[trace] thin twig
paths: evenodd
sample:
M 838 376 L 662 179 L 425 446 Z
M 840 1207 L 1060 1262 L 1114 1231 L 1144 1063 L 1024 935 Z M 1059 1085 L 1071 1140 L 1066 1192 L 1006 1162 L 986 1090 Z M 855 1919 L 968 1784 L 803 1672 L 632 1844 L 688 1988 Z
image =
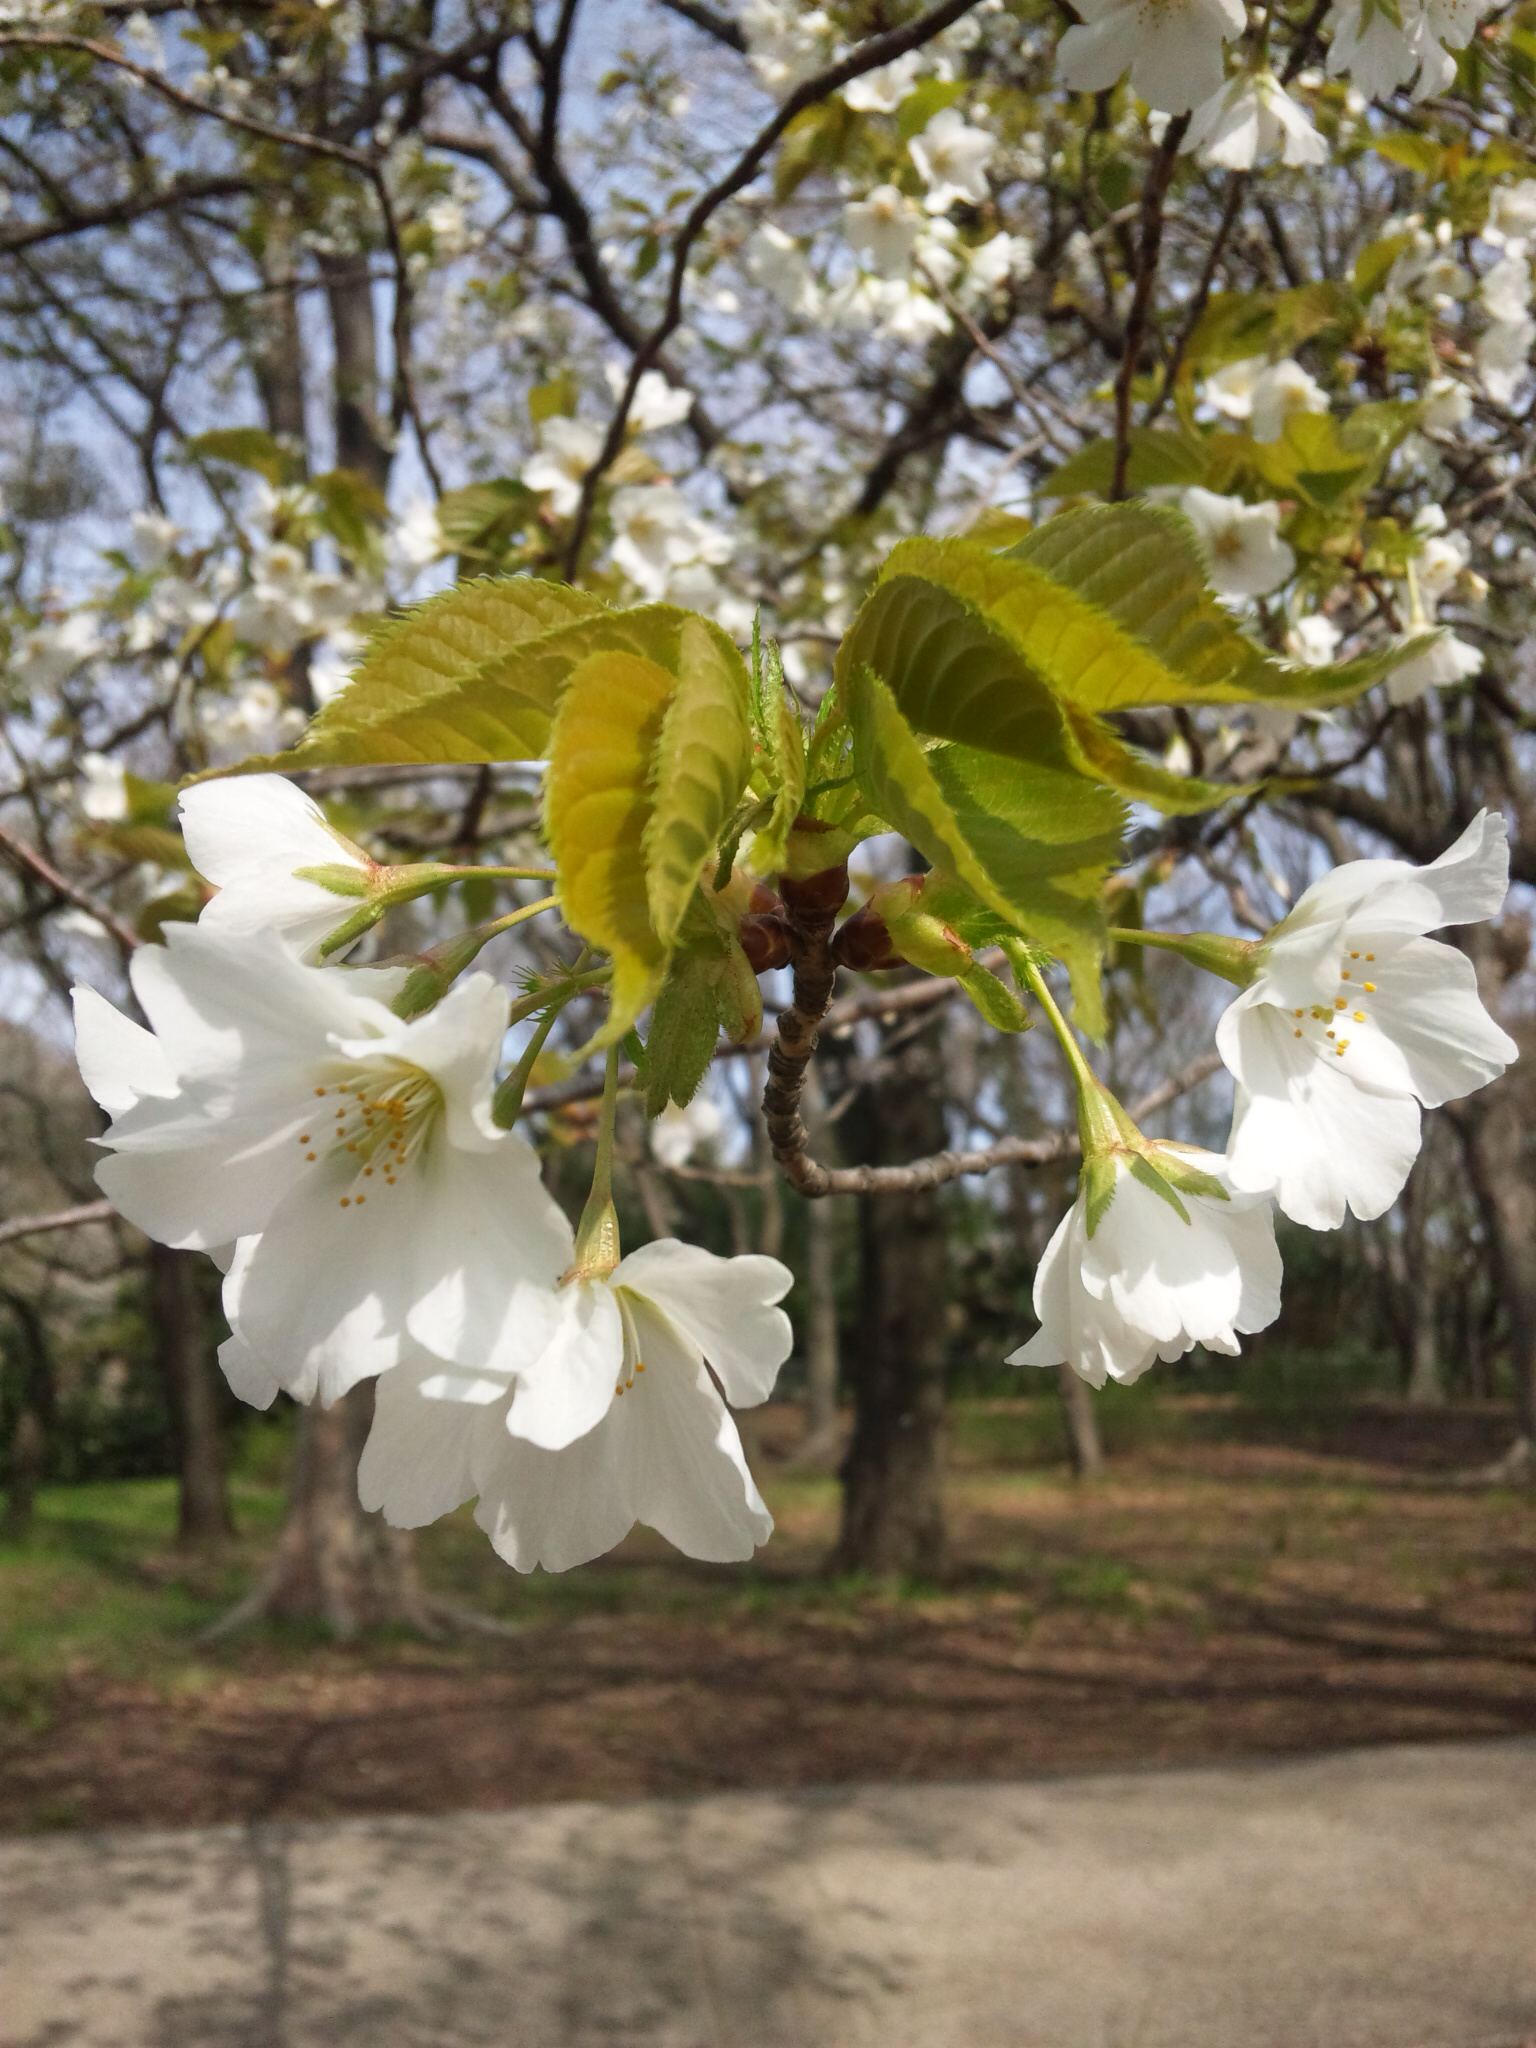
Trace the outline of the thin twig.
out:
M 100 922 L 126 953 L 131 953 L 140 943 L 138 935 L 107 906 L 71 881 L 40 852 L 5 828 L 0 827 L 0 854 L 23 876 L 31 876 L 51 889 L 59 900 L 80 909 Z
M 27 1237 L 67 1229 L 111 1221 L 117 1213 L 111 1201 L 101 1199 L 77 1205 L 49 1214 L 22 1217 L 0 1222 L 0 1246 Z
M 1147 333 L 1162 241 L 1165 202 L 1179 150 L 1192 118 L 1187 112 L 1170 121 L 1148 176 L 1141 209 L 1141 233 L 1137 272 L 1115 384 L 1115 463 L 1110 498 L 1118 501 L 1126 496 L 1130 448 L 1132 396 L 1137 367 Z

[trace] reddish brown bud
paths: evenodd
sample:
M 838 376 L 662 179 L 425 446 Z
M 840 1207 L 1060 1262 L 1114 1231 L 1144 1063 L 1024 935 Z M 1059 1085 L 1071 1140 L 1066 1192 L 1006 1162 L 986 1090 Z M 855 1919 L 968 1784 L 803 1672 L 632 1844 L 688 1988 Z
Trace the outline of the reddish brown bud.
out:
M 784 905 L 793 919 L 830 919 L 846 901 L 849 885 L 848 869 L 845 862 L 799 879 L 784 875 L 780 876 L 780 888 Z
M 742 921 L 738 935 L 743 950 L 754 974 L 759 974 L 788 965 L 790 958 L 790 934 L 788 926 L 780 916 L 765 915 L 750 915 Z
M 891 934 L 883 919 L 866 904 L 840 926 L 832 944 L 832 954 L 838 964 L 855 972 L 884 971 L 904 964 L 892 949 Z
M 783 907 L 781 897 L 769 886 L 760 880 L 753 883 L 748 908 L 750 913 L 760 915 L 772 915 L 780 913 Z

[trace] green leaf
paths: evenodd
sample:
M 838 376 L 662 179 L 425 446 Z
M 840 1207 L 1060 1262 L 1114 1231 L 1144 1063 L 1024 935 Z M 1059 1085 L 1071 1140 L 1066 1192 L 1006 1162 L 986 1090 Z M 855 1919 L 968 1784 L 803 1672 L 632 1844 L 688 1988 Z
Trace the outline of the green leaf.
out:
M 1075 757 L 1087 771 L 1132 801 L 1142 802 L 1171 815 L 1195 814 L 1251 792 L 1255 785 L 1213 782 L 1166 768 L 1143 751 L 1126 744 L 1104 722 L 1069 706 L 1065 711 Z
M 1003 1032 L 1018 1033 L 1030 1028 L 1031 1020 L 1020 998 L 1003 982 L 982 965 L 974 964 L 955 979 L 969 1000 L 989 1025 Z
M 610 1014 L 599 1040 L 606 1045 L 624 1033 L 654 995 L 666 964 L 667 949 L 652 925 L 644 845 L 652 817 L 651 774 L 676 680 L 665 666 L 635 654 L 609 652 L 587 656 L 570 674 L 554 725 L 545 793 L 546 832 L 558 867 L 560 904 L 567 922 L 582 938 L 612 955 L 614 970 Z
M 1104 1024 L 1098 973 L 1105 933 L 1098 900 L 1101 881 L 1120 852 L 1125 807 L 1115 795 L 1064 766 L 1018 760 L 955 744 L 925 750 L 886 683 L 869 666 L 860 666 L 840 683 L 853 733 L 860 776 L 875 807 L 934 864 L 951 872 L 1010 927 L 1045 947 L 1068 963 L 1082 1026 L 1097 1036 Z
M 1080 508 L 1055 516 L 1005 555 L 990 556 L 961 542 L 908 541 L 894 551 L 881 577 L 923 573 L 966 598 L 1006 635 L 1050 689 L 1084 710 L 1111 711 L 1142 705 L 1199 702 L 1335 703 L 1356 695 L 1408 657 L 1408 648 L 1388 649 L 1347 663 L 1304 668 L 1283 661 L 1244 635 L 1208 586 L 1206 557 L 1193 525 L 1172 507 L 1124 503 Z
M 650 768 L 652 807 L 643 847 L 652 923 L 664 945 L 671 946 L 703 870 L 746 782 L 751 763 L 746 678 L 739 654 L 724 636 L 701 619 L 688 618 L 678 630 L 677 680 Z
M 325 529 L 353 556 L 365 560 L 377 555 L 382 527 L 388 516 L 388 506 L 383 494 L 373 482 L 358 472 L 346 469 L 335 469 L 312 479 L 310 487 L 321 504 Z
M 963 79 L 946 80 L 931 76 L 920 80 L 902 100 L 897 111 L 897 139 L 904 145 L 920 134 L 937 113 L 953 105 L 964 96 L 968 86 Z
M 242 770 L 345 764 L 510 761 L 542 756 L 565 670 L 558 663 L 538 671 L 525 660 L 530 646 L 544 636 L 599 609 L 598 600 L 566 586 L 525 577 L 460 583 L 383 627 L 348 685 L 323 707 L 293 750 L 241 763 Z
M 535 427 L 554 417 L 567 416 L 575 412 L 578 394 L 576 380 L 569 371 L 563 371 L 550 380 L 530 388 L 527 399 L 530 420 Z
M 516 479 L 494 479 L 445 493 L 437 505 L 438 524 L 449 549 L 478 556 L 495 555 L 527 526 L 538 508 L 538 496 Z
M 1206 483 L 1209 459 L 1207 445 L 1200 436 L 1162 429 L 1138 429 L 1131 435 L 1127 482 L 1133 494 L 1161 487 L 1184 487 Z M 1086 445 L 1050 474 L 1041 488 L 1042 496 L 1061 497 L 1092 493 L 1107 496 L 1113 484 L 1116 444 L 1112 438 L 1101 438 Z
M 658 992 L 645 1045 L 644 1070 L 646 1113 L 655 1118 L 672 1102 L 683 1108 L 692 1099 L 710 1064 L 719 1035 L 718 1004 L 714 984 L 715 964 L 701 954 L 689 952 L 675 956 Z
M 210 430 L 187 442 L 188 452 L 194 456 L 226 463 L 261 475 L 275 488 L 298 481 L 302 474 L 302 466 L 296 452 L 262 429 L 250 426 Z
M 610 1016 L 596 1043 L 609 1044 L 631 1024 L 656 991 L 701 877 L 746 782 L 750 761 L 748 678 L 739 654 L 724 633 L 703 619 L 662 605 L 585 621 L 559 637 L 567 671 L 552 734 L 545 798 L 546 828 L 557 866 L 562 909 L 573 931 L 612 956 L 615 974 Z M 546 668 L 553 658 L 546 642 L 539 657 Z
M 775 874 L 784 864 L 789 838 L 805 799 L 807 768 L 805 740 L 797 707 L 789 691 L 777 646 L 770 640 L 764 642 L 754 622 L 753 707 L 754 732 L 761 755 L 759 769 L 771 806 L 767 820 L 758 832 L 752 848 L 752 867 L 763 876 Z

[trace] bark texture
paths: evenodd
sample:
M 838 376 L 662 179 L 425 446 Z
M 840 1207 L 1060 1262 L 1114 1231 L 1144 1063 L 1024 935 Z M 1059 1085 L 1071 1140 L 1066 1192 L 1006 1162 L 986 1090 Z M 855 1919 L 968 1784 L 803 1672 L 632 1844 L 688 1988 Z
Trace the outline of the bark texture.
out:
M 859 1340 L 848 1362 L 855 1409 L 853 1434 L 843 1469 L 842 1525 L 834 1567 L 884 1575 L 937 1573 L 944 1565 L 946 1544 L 943 1493 L 944 1419 L 944 1325 L 948 1296 L 948 1247 L 940 1195 L 931 1187 L 904 1194 L 859 1198 Z M 851 1140 L 879 1161 L 893 1162 L 931 1154 L 944 1146 L 946 1120 L 932 1026 L 881 1060 L 879 1070 L 848 1119 Z
M 434 1634 L 439 1622 L 423 1591 L 411 1536 L 362 1511 L 357 1499 L 357 1466 L 372 1417 L 373 1386 L 365 1382 L 332 1408 L 311 1407 L 300 1412 L 288 1508 L 272 1562 L 261 1582 L 209 1632 L 216 1637 L 261 1618 L 318 1620 L 342 1641 L 371 1626 L 397 1624 Z
M 174 1423 L 179 1485 L 178 1538 L 186 1546 L 218 1543 L 233 1532 L 225 1466 L 213 1343 L 201 1290 L 202 1255 L 150 1245 L 149 1276 L 156 1353 L 169 1396 Z

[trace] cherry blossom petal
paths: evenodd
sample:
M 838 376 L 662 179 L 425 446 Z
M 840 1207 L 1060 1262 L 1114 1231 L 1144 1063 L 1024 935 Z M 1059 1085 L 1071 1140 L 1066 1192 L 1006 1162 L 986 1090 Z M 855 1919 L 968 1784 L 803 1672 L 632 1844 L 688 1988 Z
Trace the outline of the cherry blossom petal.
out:
M 545 1450 L 562 1450 L 594 1429 L 612 1405 L 625 1360 L 625 1334 L 618 1301 L 606 1281 L 576 1281 L 560 1291 L 551 1335 L 543 1350 L 518 1375 L 506 1427 L 511 1434 Z
M 793 1284 L 792 1272 L 778 1260 L 758 1255 L 721 1256 L 671 1239 L 652 1242 L 623 1258 L 611 1282 L 657 1305 L 692 1348 L 710 1362 L 733 1406 L 754 1406 L 770 1397 L 778 1371 L 793 1347 L 789 1317 L 777 1305 Z

